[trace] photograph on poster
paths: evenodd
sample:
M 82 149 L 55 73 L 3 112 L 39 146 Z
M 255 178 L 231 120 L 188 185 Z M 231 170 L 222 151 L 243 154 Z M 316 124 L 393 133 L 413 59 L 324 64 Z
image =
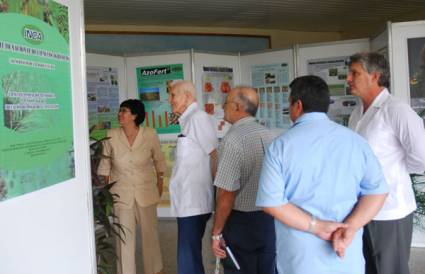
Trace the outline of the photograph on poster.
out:
M 420 38 L 411 38 L 407 40 L 408 46 L 409 77 L 410 91 L 411 104 L 414 109 L 419 112 L 425 109 L 425 36 Z
M 3 1 L 0 16 L 0 64 L 0 104 L 4 110 L 0 112 L 0 140 L 0 200 L 12 198 L 71 179 L 75 176 L 73 134 L 71 77 L 68 14 L 68 7 L 51 0 L 43 1 L 15 1 L 9 0 L 5 6 Z
M 228 67 L 210 66 L 208 67 L 203 67 L 202 82 L 202 94 L 204 106 L 204 110 L 210 115 L 212 119 L 214 124 L 216 124 L 217 134 L 217 138 L 222 138 L 230 125 L 224 121 L 224 115 L 223 104 L 227 97 L 227 95 L 234 86 L 234 82 L 233 68 Z
M 348 56 L 337 56 L 339 57 L 334 57 L 315 59 L 307 61 L 307 70 L 309 74 L 318 76 L 325 80 L 328 85 L 331 97 L 331 103 L 329 107 L 328 115 L 330 119 L 347 127 L 349 117 L 353 109 L 358 103 L 358 99 L 351 95 L 350 89 L 346 81 L 348 70 L 348 63 L 347 65 Z
M 329 108 L 328 113 L 327 113 L 330 119 L 342 125 L 347 126 L 350 115 L 354 108 L 358 103 L 358 101 L 357 97 L 353 96 L 332 96 L 331 98 L 331 102 Z
M 202 83 L 203 91 L 203 100 L 205 107 L 206 112 L 219 118 L 223 117 L 222 105 L 225 101 L 228 94 L 233 86 L 233 69 L 228 67 L 203 67 Z
M 328 84 L 331 96 L 349 95 L 350 93 L 348 85 L 346 83 L 347 74 L 348 70 L 347 62 L 348 56 L 340 56 L 338 57 L 334 57 L 309 60 L 307 60 L 307 71 L 309 75 L 315 75 L 321 77 Z
M 253 65 L 251 68 L 251 77 L 252 85 L 256 90 L 259 96 L 259 106 L 256 117 L 259 123 L 269 128 L 273 128 L 288 129 L 291 125 L 288 113 L 282 113 L 289 107 L 288 102 L 288 94 L 289 76 L 288 65 L 285 63 L 277 63 L 275 64 L 269 64 Z
M 116 68 L 107 67 L 87 66 L 87 88 L 88 104 L 89 124 L 89 128 L 95 127 L 94 128 L 89 136 L 96 139 L 100 139 L 106 136 L 106 130 L 112 128 L 118 127 L 117 114 L 119 107 L 118 69 Z
M 168 100 L 168 91 L 173 80 L 183 80 L 183 64 L 169 64 L 165 65 L 161 65 L 136 68 L 137 82 L 137 91 L 140 99 L 144 102 L 145 106 L 146 116 L 144 124 L 145 126 L 155 128 L 158 134 L 176 133 L 180 133 L 180 126 L 174 122 L 177 121 L 172 113 Z

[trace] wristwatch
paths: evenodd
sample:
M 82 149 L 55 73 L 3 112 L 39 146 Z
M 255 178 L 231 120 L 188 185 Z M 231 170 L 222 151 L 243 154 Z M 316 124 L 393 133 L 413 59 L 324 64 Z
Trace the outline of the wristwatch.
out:
M 217 235 L 212 235 L 211 238 L 213 240 L 218 240 L 222 239 L 222 234 L 221 233 Z
M 317 223 L 317 219 L 312 213 L 311 215 L 311 219 L 309 223 L 308 232 L 313 233 L 314 231 L 314 229 Z

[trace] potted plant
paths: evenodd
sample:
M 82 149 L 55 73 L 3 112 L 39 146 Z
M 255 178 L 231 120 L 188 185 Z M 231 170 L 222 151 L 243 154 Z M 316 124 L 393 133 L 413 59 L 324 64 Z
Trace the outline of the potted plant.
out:
M 425 175 L 423 174 L 411 174 L 411 178 L 414 192 L 416 200 L 417 206 L 414 217 L 414 224 L 419 228 L 425 231 Z
M 120 232 L 124 233 L 123 228 L 116 220 L 117 219 L 113 212 L 113 206 L 118 196 L 117 194 L 113 194 L 109 191 L 114 184 L 114 182 L 107 185 L 97 173 L 97 169 L 101 159 L 105 157 L 102 153 L 102 144 L 108 137 L 97 139 L 91 137 L 92 142 L 90 146 L 91 162 L 91 172 L 93 195 L 93 208 L 94 212 L 95 234 L 96 258 L 98 274 L 109 274 L 111 270 L 114 266 L 117 258 L 113 242 L 114 236 L 118 236 L 123 241 Z M 93 131 L 94 127 L 90 128 L 90 133 Z
M 411 174 L 410 177 L 411 175 L 412 184 L 416 200 L 417 206 L 414 217 L 414 223 L 418 228 L 424 230 L 425 232 L 425 174 Z M 424 119 L 424 125 L 425 123 L 425 109 L 421 109 L 423 110 L 418 111 L 418 115 Z

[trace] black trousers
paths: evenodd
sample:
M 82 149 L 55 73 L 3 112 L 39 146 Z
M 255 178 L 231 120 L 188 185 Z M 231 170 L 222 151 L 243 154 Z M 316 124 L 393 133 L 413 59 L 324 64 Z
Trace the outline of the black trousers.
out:
M 413 229 L 413 212 L 407 216 L 401 219 L 384 221 L 372 221 L 364 227 L 363 242 L 363 252 L 366 263 L 366 274 L 409 274 L 408 260 L 409 261 Z
M 177 256 L 177 266 L 179 274 L 205 274 L 202 257 L 202 240 L 205 230 L 207 221 L 209 220 L 211 213 L 186 217 L 177 217 L 178 231 Z
M 275 274 L 276 264 L 275 228 L 274 223 L 274 219 L 269 215 L 261 211 L 249 212 L 244 212 L 233 210 L 230 215 L 223 230 L 223 237 L 235 256 L 241 268 L 239 272 L 231 266 L 224 265 L 224 274 L 231 274 L 236 273 L 239 274 Z

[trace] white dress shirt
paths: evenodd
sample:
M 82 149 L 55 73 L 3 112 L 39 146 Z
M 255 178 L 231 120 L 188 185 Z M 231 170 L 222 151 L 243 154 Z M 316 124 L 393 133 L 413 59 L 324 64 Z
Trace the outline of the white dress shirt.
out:
M 170 181 L 171 215 L 178 217 L 186 217 L 204 214 L 212 212 L 213 208 L 213 184 L 210 163 L 210 153 L 217 148 L 217 140 L 215 128 L 208 114 L 200 109 L 196 103 L 192 103 L 184 112 L 179 120 L 182 131 L 177 140 L 177 145 L 174 165 Z
M 372 149 L 379 160 L 390 189 L 389 194 L 382 209 L 373 220 L 395 220 L 405 217 L 416 209 L 416 204 L 409 173 L 422 173 L 425 169 L 425 132 L 423 120 L 415 113 L 409 105 L 399 101 L 389 94 L 388 90 L 384 89 L 374 100 L 370 107 L 363 114 L 363 104 L 358 105 L 353 111 L 350 117 L 349 123 L 349 127 L 367 139 Z

